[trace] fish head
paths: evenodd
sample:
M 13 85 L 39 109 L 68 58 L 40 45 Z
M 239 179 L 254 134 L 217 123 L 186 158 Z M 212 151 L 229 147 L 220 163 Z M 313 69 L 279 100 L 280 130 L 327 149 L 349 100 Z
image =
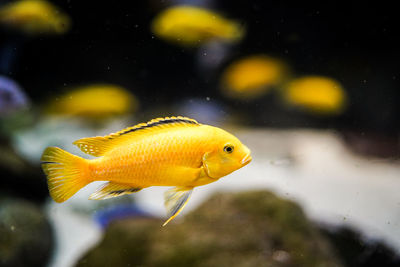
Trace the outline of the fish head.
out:
M 221 129 L 215 128 L 217 129 L 213 139 L 213 146 L 211 151 L 206 152 L 203 156 L 203 166 L 208 176 L 212 178 L 217 179 L 222 177 L 246 165 L 251 162 L 252 158 L 250 149 L 239 141 L 236 137 Z

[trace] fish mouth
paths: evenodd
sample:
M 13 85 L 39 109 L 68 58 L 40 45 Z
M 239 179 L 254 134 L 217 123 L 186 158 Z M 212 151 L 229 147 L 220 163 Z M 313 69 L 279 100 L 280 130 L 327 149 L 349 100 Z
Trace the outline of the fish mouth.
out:
M 250 154 L 247 155 L 243 158 L 241 162 L 242 166 L 245 166 L 246 165 L 252 161 L 252 158 Z

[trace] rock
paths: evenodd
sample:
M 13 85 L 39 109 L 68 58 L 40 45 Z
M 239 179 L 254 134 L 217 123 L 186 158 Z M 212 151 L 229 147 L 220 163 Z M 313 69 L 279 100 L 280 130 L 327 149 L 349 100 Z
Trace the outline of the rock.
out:
M 230 266 L 341 266 L 341 262 L 333 253 L 329 243 L 307 219 L 297 204 L 277 197 L 271 193 L 263 191 L 242 193 L 225 193 L 215 195 L 194 211 L 190 213 L 181 221 L 174 221 L 165 227 L 160 227 L 163 221 L 154 219 L 127 219 L 114 222 L 109 226 L 101 243 L 89 252 L 78 262 L 77 266 Z
M 374 132 L 366 130 L 361 130 L 357 131 L 353 130 L 342 130 L 341 133 L 346 146 L 348 148 L 353 152 L 362 156 L 370 158 L 381 158 L 394 161 L 399 159 L 400 155 L 400 141 L 399 134 L 397 133 Z
M 0 266 L 11 266 L 15 267 L 24 266 L 45 266 L 52 251 L 53 245 L 53 237 L 50 225 L 42 210 L 37 206 L 27 201 L 14 198 L 4 197 L 0 197 Z
M 23 197 L 24 198 L 38 203 L 42 203 L 47 199 L 49 195 L 47 187 L 46 177 L 42 171 L 39 164 L 33 165 L 20 156 L 7 142 L 0 140 L 0 170 L 1 176 L 0 183 L 0 187 L 3 192 L 11 195 Z
M 378 266 L 393 267 L 400 266 L 400 255 L 382 241 L 380 240 L 368 240 L 355 230 L 349 227 L 333 227 L 326 225 L 325 226 L 321 225 L 320 228 L 321 232 L 325 234 L 329 238 L 337 253 L 342 259 L 346 266 L 358 267 Z

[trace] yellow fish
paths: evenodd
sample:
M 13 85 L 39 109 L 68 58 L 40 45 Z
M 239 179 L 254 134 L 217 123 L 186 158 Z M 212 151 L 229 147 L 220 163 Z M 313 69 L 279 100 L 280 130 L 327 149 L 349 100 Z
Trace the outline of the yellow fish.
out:
M 46 108 L 47 113 L 49 113 L 85 117 L 90 119 L 103 118 L 114 115 L 121 115 L 130 112 L 134 112 L 138 106 L 138 102 L 135 96 L 125 89 L 119 86 L 110 84 L 93 84 L 93 85 L 78 87 L 61 96 L 55 101 L 50 102 Z
M 164 225 L 173 219 L 183 208 L 187 202 L 194 187 L 211 183 L 228 174 L 246 165 L 251 161 L 250 150 L 234 136 L 220 128 L 201 124 L 192 119 L 178 116 L 154 119 L 146 123 L 142 123 L 109 135 L 80 139 L 74 142 L 82 151 L 99 158 L 90 160 L 81 158 L 56 147 L 47 147 L 42 156 L 42 167 L 48 179 L 49 193 L 56 202 L 62 202 L 68 199 L 83 187 L 94 181 L 109 181 L 90 196 L 90 199 L 100 200 L 132 193 L 151 186 L 175 186 L 165 193 L 165 205 L 168 212 L 169 218 Z
M 336 115 L 341 113 L 345 110 L 347 101 L 347 94 L 339 82 L 331 78 L 320 76 L 306 76 L 295 79 L 290 82 L 282 93 L 284 100 L 290 105 L 301 108 L 316 115 Z
M 61 34 L 66 32 L 69 28 L 71 23 L 69 17 L 48 1 L 42 0 L 21 0 L 11 2 L 5 5 L 0 8 L 0 23 L 4 24 L 12 28 L 16 28 L 29 34 L 47 33 L 48 34 Z
M 223 17 L 217 13 L 203 8 L 186 5 L 177 5 L 169 8 L 161 12 L 152 22 L 152 32 L 156 35 L 166 40 L 186 46 L 197 46 L 205 42 L 213 40 L 222 40 L 230 42 L 240 41 L 244 34 L 244 28 L 240 26 L 237 22 L 232 21 Z
M 253 55 L 239 60 L 229 65 L 223 73 L 221 80 L 221 88 L 226 96 L 241 99 L 252 99 L 260 96 L 264 94 L 274 87 L 281 85 L 288 78 L 289 74 L 288 68 L 284 62 L 278 59 L 263 55 Z

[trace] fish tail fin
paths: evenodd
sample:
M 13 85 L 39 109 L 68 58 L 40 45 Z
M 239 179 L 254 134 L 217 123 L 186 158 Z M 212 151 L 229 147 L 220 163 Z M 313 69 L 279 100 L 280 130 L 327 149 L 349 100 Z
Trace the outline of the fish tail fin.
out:
M 57 147 L 47 147 L 43 153 L 41 160 L 41 165 L 43 170 L 47 177 L 47 181 L 50 195 L 56 202 L 60 203 L 67 200 L 83 187 L 92 181 L 90 180 L 88 165 L 88 160 L 82 158 L 71 154 Z

